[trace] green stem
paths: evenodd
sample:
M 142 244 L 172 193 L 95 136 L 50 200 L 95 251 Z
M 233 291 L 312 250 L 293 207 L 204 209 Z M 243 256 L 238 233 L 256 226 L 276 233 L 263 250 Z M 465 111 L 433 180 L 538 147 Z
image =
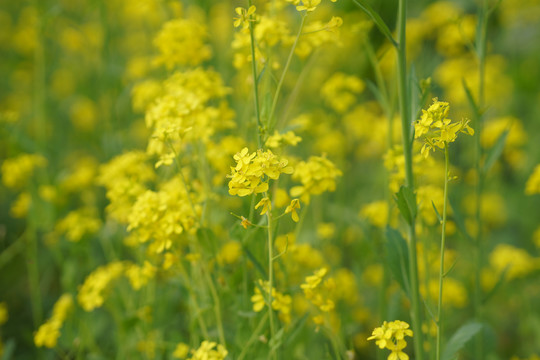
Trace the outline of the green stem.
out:
M 271 108 L 269 115 L 268 121 L 270 125 L 268 131 L 271 132 L 274 126 L 276 121 L 273 120 L 278 100 L 284 80 L 289 68 L 296 48 L 300 37 L 302 33 L 307 15 L 303 14 L 300 26 L 296 37 L 292 47 L 289 53 L 288 58 L 275 91 Z
M 436 360 L 440 360 L 442 340 L 442 308 L 443 294 L 444 266 L 444 257 L 446 234 L 447 207 L 448 191 L 448 181 L 449 161 L 448 144 L 445 143 L 444 151 L 445 153 L 445 169 L 444 192 L 444 198 L 442 220 L 440 259 L 439 286 L 438 306 L 437 315 L 437 329 L 436 352 Z
M 244 345 L 240 354 L 238 357 L 238 360 L 243 360 L 247 353 L 247 351 L 254 342 L 255 342 L 263 328 L 266 323 L 268 317 L 268 313 L 266 313 L 261 319 L 258 325 L 250 338 L 245 345 Z
M 270 325 L 270 329 L 271 339 L 273 339 L 275 334 L 275 326 L 274 322 L 272 305 L 273 299 L 272 295 L 273 281 L 273 263 L 274 259 L 273 252 L 273 245 L 272 222 L 272 216 L 270 211 L 267 212 L 268 232 L 268 262 L 269 266 L 268 273 L 268 312 Z M 276 360 L 276 353 L 272 351 L 272 357 Z
M 256 61 L 255 50 L 255 42 L 253 22 L 253 15 L 250 15 L 249 24 L 250 37 L 250 41 L 252 61 L 252 68 L 253 84 L 255 113 L 258 127 L 257 131 L 258 137 L 257 135 L 258 147 L 261 148 L 262 146 L 262 135 L 261 137 L 262 125 L 260 115 L 260 109 L 258 89 L 258 77 Z M 252 6 L 252 1 L 250 0 L 248 2 L 248 8 Z
M 480 278 L 483 264 L 482 227 L 481 209 L 482 201 L 482 197 L 485 175 L 481 166 L 482 150 L 480 140 L 483 128 L 483 117 L 482 113 L 485 105 L 485 71 L 487 40 L 488 6 L 487 0 L 484 0 L 480 11 L 479 22 L 480 20 L 479 29 L 480 33 L 476 45 L 477 49 L 479 77 L 478 98 L 478 104 L 477 108 L 480 113 L 475 113 L 475 162 L 477 181 L 475 190 L 476 194 L 475 219 L 477 229 L 474 243 L 475 247 L 474 256 L 475 254 L 474 289 L 473 301 L 474 309 L 474 316 L 477 321 L 481 321 L 482 293 Z M 484 360 L 483 337 L 481 330 L 475 338 L 475 359 L 480 360 Z
M 408 95 L 407 76 L 406 49 L 406 29 L 407 7 L 407 0 L 399 0 L 398 15 L 398 25 L 397 27 L 399 43 L 397 50 L 398 54 L 398 93 L 402 124 L 402 138 L 405 163 L 406 186 L 414 190 L 414 183 L 412 159 L 412 145 L 411 130 L 410 107 Z M 414 335 L 414 347 L 417 360 L 423 360 L 424 356 L 423 348 L 422 317 L 420 311 L 420 296 L 418 280 L 418 273 L 416 243 L 415 225 L 416 219 L 412 218 L 408 228 L 408 235 L 409 271 L 412 312 L 412 324 Z
M 41 293 L 39 284 L 39 280 L 38 251 L 37 231 L 31 224 L 28 229 L 24 232 L 27 240 L 26 253 L 26 259 L 30 292 L 31 296 L 31 305 L 34 328 L 37 329 L 41 324 L 43 320 L 42 303 Z
M 183 276 L 185 280 L 185 285 L 188 291 L 188 296 L 190 297 L 191 303 L 195 311 L 195 315 L 199 324 L 200 329 L 204 338 L 209 340 L 209 336 L 207 326 L 203 317 L 202 316 L 202 311 L 198 304 L 197 298 L 189 276 L 184 266 L 181 261 L 177 262 L 180 272 L 181 276 Z
M 221 306 L 219 296 L 215 287 L 213 280 L 210 275 L 208 270 L 205 265 L 202 269 L 203 273 L 208 285 L 214 304 L 214 312 L 216 319 L 219 339 L 221 344 L 226 347 L 226 343 L 225 339 L 223 323 L 221 313 Z

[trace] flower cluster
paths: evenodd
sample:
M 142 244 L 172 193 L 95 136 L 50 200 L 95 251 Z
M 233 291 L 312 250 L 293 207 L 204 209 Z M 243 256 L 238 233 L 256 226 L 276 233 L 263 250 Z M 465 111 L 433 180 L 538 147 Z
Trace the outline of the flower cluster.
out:
M 336 187 L 336 178 L 342 175 L 342 172 L 329 160 L 324 156 L 311 156 L 307 162 L 302 161 L 295 166 L 295 170 L 292 176 L 294 180 L 300 181 L 302 185 L 293 187 L 290 192 L 292 197 L 299 197 L 304 203 L 309 203 L 311 195 L 318 195 L 326 191 L 334 191 Z
M 314 11 L 321 2 L 321 0 L 286 0 L 286 1 L 291 3 L 296 6 L 297 11 L 304 11 L 310 12 Z M 331 0 L 332 2 L 336 2 L 338 0 Z
M 34 335 L 34 342 L 37 347 L 41 347 L 54 348 L 60 335 L 60 330 L 69 312 L 73 307 L 73 300 L 71 294 L 63 294 L 55 304 L 53 309 L 53 313 L 50 319 L 42 325 Z
M 233 156 L 237 163 L 235 167 L 231 167 L 231 174 L 227 176 L 231 179 L 228 184 L 229 188 L 229 194 L 233 195 L 244 196 L 256 193 L 262 193 L 268 191 L 268 179 L 277 180 L 282 173 L 289 174 L 293 174 L 293 168 L 288 165 L 288 160 L 281 158 L 274 154 L 269 150 L 265 151 L 259 150 L 255 153 L 250 154 L 247 147 Z
M 374 329 L 371 336 L 367 340 L 375 340 L 380 349 L 388 348 L 392 353 L 388 356 L 388 360 L 408 360 L 409 356 L 402 351 L 408 344 L 405 340 L 405 336 L 413 337 L 413 331 L 409 329 L 409 324 L 403 321 L 397 320 L 390 322 L 384 322 L 382 326 Z
M 321 89 L 321 96 L 329 106 L 337 112 L 341 114 L 345 113 L 357 100 L 355 95 L 360 93 L 364 90 L 365 86 L 364 82 L 360 79 L 353 75 L 349 75 L 339 72 L 332 75 L 324 84 Z
M 271 148 L 278 148 L 282 147 L 286 145 L 296 146 L 302 139 L 298 136 L 297 137 L 293 131 L 289 131 L 281 135 L 278 131 L 275 131 L 274 135 L 269 136 L 265 143 L 265 146 Z
M 101 220 L 98 218 L 96 209 L 91 206 L 72 211 L 62 219 L 58 221 L 55 227 L 55 233 L 60 234 L 65 234 L 68 240 L 74 242 L 78 242 L 86 235 L 98 232 L 102 224 Z
M 324 267 L 314 272 L 314 274 L 306 277 L 304 283 L 300 286 L 304 293 L 305 297 L 323 313 L 327 313 L 335 308 L 335 304 L 329 295 L 335 286 L 334 278 L 330 278 L 323 282 L 323 278 L 327 275 L 328 271 L 327 267 Z M 314 322 L 319 325 L 325 321 L 321 313 L 313 318 Z
M 290 295 L 285 295 L 279 292 L 272 286 L 272 308 L 279 312 L 279 317 L 284 323 L 288 324 L 291 320 L 291 314 L 290 316 L 292 299 Z M 259 286 L 255 286 L 255 294 L 250 298 L 253 303 L 253 310 L 256 312 L 260 312 L 266 306 L 268 297 L 269 289 L 269 285 L 268 281 L 259 280 Z M 264 295 L 261 291 L 260 288 L 264 289 Z
M 2 172 L 2 181 L 5 186 L 9 188 L 16 189 L 23 187 L 32 177 L 34 170 L 38 168 L 44 168 L 47 164 L 47 160 L 42 155 L 36 154 L 23 154 L 14 158 L 8 159 L 3 162 L 1 170 Z
M 454 142 L 457 138 L 458 133 L 463 133 L 473 136 L 474 130 L 468 125 L 470 120 L 462 120 L 458 122 L 453 122 L 448 117 L 450 108 L 448 102 L 440 102 L 435 98 L 432 105 L 426 110 L 422 110 L 423 113 L 420 119 L 415 122 L 415 138 L 424 137 L 425 142 L 420 152 L 427 158 L 429 155 L 429 151 L 437 148 L 444 149 L 449 143 Z
M 185 232 L 192 232 L 196 230 L 198 226 L 198 220 L 202 211 L 201 206 L 197 203 L 195 195 L 187 192 L 182 176 L 176 176 L 161 185 L 157 191 L 147 190 L 138 197 L 133 206 L 128 217 L 128 229 L 131 233 L 132 239 L 140 243 L 145 243 L 152 240 L 152 251 L 159 253 L 170 248 L 179 235 Z
M 187 360 L 223 360 L 227 356 L 228 352 L 223 345 L 208 341 L 204 340 L 201 344 L 199 348 L 195 350 L 191 350 L 192 356 Z
M 108 214 L 112 219 L 123 223 L 127 223 L 131 208 L 138 197 L 145 192 L 146 188 L 145 184 L 154 180 L 156 176 L 154 170 L 146 162 L 148 157 L 144 152 L 136 151 L 131 151 L 115 157 L 107 163 L 101 166 L 98 178 L 98 183 L 106 188 L 106 193 L 109 203 L 106 208 Z
M 77 297 L 78 302 L 85 311 L 91 311 L 102 306 L 105 300 L 105 292 L 111 282 L 123 275 L 125 268 L 125 263 L 116 261 L 118 262 L 112 262 L 106 265 L 99 267 L 90 274 L 87 277 L 84 282 L 80 287 Z
M 156 58 L 157 64 L 164 64 L 168 69 L 172 69 L 176 65 L 197 65 L 211 57 L 211 48 L 203 42 L 207 37 L 207 31 L 204 25 L 197 21 L 190 19 L 175 19 L 166 23 L 154 40 L 154 44 L 158 49 L 161 55 Z

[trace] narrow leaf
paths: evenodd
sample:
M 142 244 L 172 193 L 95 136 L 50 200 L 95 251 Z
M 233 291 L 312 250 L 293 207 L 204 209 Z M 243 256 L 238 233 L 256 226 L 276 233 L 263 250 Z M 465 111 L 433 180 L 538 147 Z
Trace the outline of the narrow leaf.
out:
M 388 27 L 380 16 L 374 10 L 370 5 L 360 0 L 353 0 L 353 2 L 357 4 L 374 22 L 379 29 L 392 44 L 396 47 L 399 45 L 393 37 L 391 32 Z
M 374 83 L 368 80 L 367 82 L 366 80 L 366 85 L 370 90 L 373 94 L 379 103 L 382 104 L 383 108 L 387 108 L 388 107 L 388 103 L 379 89 Z
M 480 110 L 474 98 L 470 89 L 467 84 L 465 79 L 463 77 L 462 81 L 462 85 L 466 94 L 469 104 L 474 111 L 476 117 L 478 117 L 481 115 Z
M 416 73 L 415 65 L 411 65 L 409 73 L 409 103 L 411 104 L 410 109 L 410 118 L 413 123 L 417 120 L 417 115 L 420 111 L 421 107 L 420 100 L 422 96 L 421 91 Z
M 504 148 L 509 131 L 508 129 L 501 134 L 494 145 L 487 154 L 486 159 L 482 170 L 485 175 L 491 168 L 500 156 Z
M 466 239 L 466 240 L 471 242 L 474 240 L 473 239 L 468 232 L 466 228 L 463 215 L 462 215 L 457 206 L 455 206 L 456 202 L 454 198 L 454 201 L 450 196 L 449 198 L 449 202 L 451 207 L 453 211 L 453 219 L 456 224 L 457 227 L 460 232 Z
M 505 281 L 506 279 L 506 275 L 508 271 L 508 265 L 501 273 L 497 282 L 489 292 L 487 293 L 482 301 L 483 304 L 487 303 L 488 300 L 495 294 Z
M 482 328 L 482 324 L 473 322 L 464 325 L 456 331 L 447 343 L 444 349 L 442 356 L 442 360 L 452 360 L 456 358 L 459 352 L 470 339 L 476 335 Z
M 417 209 L 415 195 L 413 191 L 410 187 L 402 186 L 401 185 L 400 189 L 396 195 L 395 200 L 400 211 L 400 212 L 409 225 L 411 225 L 413 221 L 417 214 Z
M 243 250 L 244 252 L 252 263 L 254 264 L 256 269 L 261 273 L 262 278 L 266 280 L 267 278 L 267 274 L 265 270 L 250 250 L 245 246 L 243 246 Z
M 441 216 L 436 207 L 433 201 L 432 200 L 432 205 L 435 212 L 438 220 L 440 224 L 441 222 L 442 224 L 442 220 L 443 221 Z
M 386 236 L 387 240 L 386 247 L 388 265 L 393 276 L 400 285 L 406 294 L 409 296 L 409 280 L 408 276 L 409 272 L 409 261 L 407 248 L 407 244 L 405 240 L 398 231 L 390 227 L 386 227 Z
M 296 320 L 294 324 L 289 328 L 287 337 L 285 341 L 285 345 L 289 345 L 293 343 L 296 338 L 304 327 L 307 322 L 309 315 L 307 312 L 304 316 L 297 320 Z

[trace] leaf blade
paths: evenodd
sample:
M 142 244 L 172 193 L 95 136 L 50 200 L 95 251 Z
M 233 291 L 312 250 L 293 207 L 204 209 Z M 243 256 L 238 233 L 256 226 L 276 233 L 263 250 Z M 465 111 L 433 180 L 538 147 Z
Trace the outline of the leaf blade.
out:
M 470 339 L 476 335 L 482 328 L 482 324 L 477 322 L 471 322 L 460 327 L 454 334 L 447 343 L 442 354 L 441 360 L 451 360 L 455 359 L 458 353 Z
M 384 36 L 397 48 L 399 43 L 394 39 L 390 30 L 382 18 L 374 10 L 370 5 L 359 0 L 353 0 L 353 2 L 365 12 L 374 22 Z

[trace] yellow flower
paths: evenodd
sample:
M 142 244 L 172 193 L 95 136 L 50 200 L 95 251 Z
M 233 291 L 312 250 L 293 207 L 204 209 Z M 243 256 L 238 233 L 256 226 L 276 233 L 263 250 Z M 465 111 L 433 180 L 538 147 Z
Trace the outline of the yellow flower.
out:
M 244 227 L 245 230 L 246 228 L 247 230 L 248 226 L 252 225 L 250 221 L 246 218 L 242 216 L 241 217 L 241 223 L 242 227 Z
M 399 320 L 391 322 L 384 321 L 383 326 L 373 329 L 372 336 L 368 337 L 368 340 L 376 340 L 376 345 L 381 349 L 387 348 L 392 351 L 387 360 L 408 360 L 409 358 L 407 354 L 402 351 L 406 346 L 407 344 L 404 338 L 406 336 L 413 337 L 413 332 L 409 328 L 409 324 Z
M 458 133 L 465 133 L 469 135 L 474 135 L 474 130 L 468 125 L 470 121 L 464 119 L 458 122 L 454 122 L 447 118 L 449 111 L 449 104 L 446 102 L 440 102 L 435 98 L 432 105 L 426 110 L 422 110 L 422 115 L 420 119 L 415 122 L 415 138 L 424 137 L 425 142 L 421 150 L 421 154 L 428 158 L 430 150 L 434 150 L 437 148 L 443 149 L 451 142 L 455 141 Z
M 525 188 L 525 194 L 530 195 L 536 194 L 540 193 L 540 164 L 535 167 L 535 168 L 533 172 L 527 181 Z
M 173 357 L 176 358 L 182 359 L 186 358 L 189 352 L 189 347 L 187 344 L 180 342 L 176 347 L 173 353 Z
M 187 360 L 223 360 L 227 356 L 228 352 L 223 345 L 219 344 L 215 342 L 210 342 L 205 340 L 201 343 L 200 347 L 196 350 L 192 350 L 192 356 Z
M 290 213 L 291 213 L 291 216 L 294 222 L 298 222 L 299 220 L 299 216 L 296 210 L 299 209 L 300 209 L 300 204 L 299 199 L 293 199 L 290 204 L 285 210 L 285 214 Z
M 237 27 L 242 26 L 246 30 L 249 26 L 249 21 L 253 21 L 251 19 L 251 15 L 255 14 L 256 9 L 257 8 L 253 5 L 246 10 L 245 8 L 239 7 L 235 8 L 235 11 L 238 15 L 239 16 L 234 18 L 234 27 Z
M 262 207 L 260 215 L 263 215 L 272 209 L 272 205 L 270 199 L 267 197 L 265 197 L 262 199 L 256 204 L 255 209 L 257 209 L 260 207 Z
M 247 147 L 233 156 L 237 163 L 235 167 L 231 167 L 231 174 L 227 176 L 230 180 L 228 185 L 230 195 L 246 196 L 255 193 L 262 193 L 268 191 L 268 179 L 277 180 L 281 173 L 292 174 L 293 168 L 288 165 L 288 160 L 275 155 L 269 150 L 265 151 L 259 150 L 255 153 L 250 154 Z
M 302 3 L 302 5 L 297 5 L 296 7 L 297 11 L 301 11 L 306 10 L 307 12 L 311 12 L 315 10 L 318 5 L 320 4 L 321 0 L 303 0 Z

